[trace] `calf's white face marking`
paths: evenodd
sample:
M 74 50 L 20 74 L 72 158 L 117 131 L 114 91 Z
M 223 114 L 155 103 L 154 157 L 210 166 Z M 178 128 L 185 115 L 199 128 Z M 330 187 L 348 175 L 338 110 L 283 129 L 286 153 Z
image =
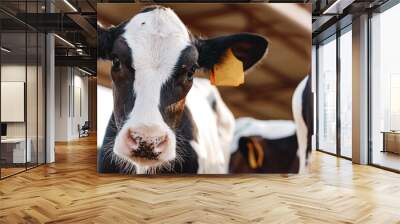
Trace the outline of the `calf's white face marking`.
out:
M 132 53 L 132 67 L 135 71 L 135 79 L 133 88 L 135 96 L 135 101 L 134 106 L 127 120 L 118 134 L 113 150 L 118 155 L 132 162 L 130 144 L 124 139 L 130 134 L 130 130 L 136 131 L 146 136 L 154 136 L 156 139 L 160 137 L 166 136 L 167 140 L 161 147 L 153 149 L 156 153 L 160 153 L 158 160 L 147 160 L 133 159 L 134 164 L 141 167 L 137 170 L 146 170 L 147 167 L 155 167 L 167 161 L 172 160 L 176 157 L 176 140 L 174 132 L 171 129 L 164 121 L 159 109 L 161 89 L 163 85 L 171 76 L 182 51 L 191 44 L 189 33 L 186 27 L 172 10 L 167 8 L 157 8 L 151 11 L 143 13 L 139 13 L 128 22 L 125 27 L 125 31 L 122 35 L 130 49 Z

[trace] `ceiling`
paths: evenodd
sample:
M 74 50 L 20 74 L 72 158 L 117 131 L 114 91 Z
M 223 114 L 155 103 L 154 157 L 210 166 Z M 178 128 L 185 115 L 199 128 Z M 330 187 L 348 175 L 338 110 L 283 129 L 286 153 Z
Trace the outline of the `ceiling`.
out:
M 162 4 L 173 9 L 192 32 L 199 35 L 209 37 L 240 32 L 252 32 L 260 34 L 268 38 L 269 42 L 269 52 L 258 65 L 247 74 L 244 85 L 237 88 L 219 88 L 222 96 L 230 109 L 234 112 L 236 117 L 245 116 L 250 116 L 261 119 L 292 119 L 291 98 L 294 90 L 298 83 L 310 72 L 311 54 L 311 4 L 291 4 L 256 3 L 252 4 L 195 4 L 168 4 Z M 98 4 L 98 21 L 105 26 L 116 25 L 136 14 L 144 5 L 140 4 L 105 4 Z M 98 78 L 99 84 L 110 87 L 111 85 L 109 74 L 109 62 L 98 61 Z
M 25 64 L 25 62 L 30 63 L 36 64 L 38 59 L 41 60 L 43 55 L 44 45 L 43 38 L 44 36 L 40 34 L 38 35 L 35 33 L 28 33 L 25 38 L 25 33 L 2 33 L 1 40 L 2 46 L 11 51 L 8 52 L 1 51 L 2 57 L 2 63 Z
M 336 33 L 337 30 L 340 30 L 352 23 L 353 18 L 370 11 L 373 11 L 390 1 L 388 0 L 313 0 L 313 21 L 312 28 L 313 44 L 317 44 L 326 39 L 330 36 Z
M 3 45 L 14 50 L 8 54 L 8 59 L 18 60 L 25 57 L 25 31 L 27 31 L 27 43 L 28 59 L 35 55 L 36 47 L 30 43 L 37 33 L 41 33 L 48 32 L 58 34 L 55 38 L 55 45 L 56 65 L 63 66 L 75 66 L 80 67 L 94 74 L 96 71 L 96 47 L 97 43 L 96 38 L 96 8 L 97 0 L 40 0 L 30 1 L 0 0 L 0 23 L 2 32 L 5 39 Z

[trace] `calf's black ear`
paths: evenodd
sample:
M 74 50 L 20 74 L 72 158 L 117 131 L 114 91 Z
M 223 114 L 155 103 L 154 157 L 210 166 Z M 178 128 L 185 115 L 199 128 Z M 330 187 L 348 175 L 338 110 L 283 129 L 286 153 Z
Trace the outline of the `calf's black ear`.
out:
M 123 23 L 119 25 L 118 26 L 109 28 L 110 29 L 105 29 L 98 26 L 97 29 L 97 37 L 98 45 L 97 49 L 98 53 L 98 58 L 101 59 L 107 60 L 111 60 L 111 54 L 114 44 L 116 40 L 124 31 L 124 29 L 125 23 Z
M 248 33 L 241 33 L 208 39 L 201 39 L 197 40 L 197 46 L 199 53 L 199 57 L 198 62 L 201 67 L 211 71 L 215 64 L 220 64 L 227 53 L 228 49 L 232 50 L 233 55 L 243 63 L 243 70 L 245 71 L 250 68 L 260 60 L 265 54 L 267 50 L 268 45 L 268 41 L 262 36 L 254 34 Z

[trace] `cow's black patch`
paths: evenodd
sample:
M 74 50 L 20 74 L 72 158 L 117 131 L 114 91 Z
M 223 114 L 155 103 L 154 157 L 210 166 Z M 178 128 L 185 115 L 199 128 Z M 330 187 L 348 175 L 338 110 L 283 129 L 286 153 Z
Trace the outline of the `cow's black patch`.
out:
M 211 106 L 214 112 L 218 111 L 217 110 L 217 103 L 215 98 L 211 103 Z
M 114 111 L 113 109 L 115 124 L 119 130 L 126 120 L 129 114 L 132 110 L 135 102 L 135 95 L 133 85 L 135 78 L 135 71 L 131 66 L 133 61 L 131 51 L 126 42 L 124 38 L 120 37 L 116 41 L 114 45 L 112 53 L 112 57 L 116 57 L 120 60 L 120 64 L 118 68 L 112 67 L 111 72 L 111 77 L 113 81 L 113 85 Z
M 214 112 L 217 112 L 217 101 L 214 93 L 213 92 L 211 93 L 207 96 L 207 100 L 210 104 L 210 106 Z
M 97 29 L 97 42 L 98 40 L 97 46 L 97 50 L 98 58 L 111 60 L 111 51 L 113 50 L 114 44 L 118 37 L 119 37 L 124 33 L 124 29 L 127 22 L 124 22 L 119 25 L 115 27 L 110 28 L 107 30 L 102 28 L 98 26 Z
M 231 157 L 230 170 L 231 173 L 298 173 L 299 167 L 299 160 L 297 156 L 297 151 L 298 147 L 297 138 L 296 134 L 282 138 L 278 139 L 269 139 L 263 138 L 259 136 L 255 136 L 241 137 L 238 144 L 239 148 Z M 252 169 L 248 163 L 249 159 L 249 152 L 248 143 L 252 144 L 255 140 L 261 147 L 264 153 L 262 166 L 255 169 Z M 241 160 L 237 160 L 238 157 Z
M 304 120 L 307 127 L 307 143 L 306 158 L 306 162 L 308 162 L 308 157 L 312 150 L 311 146 L 313 130 L 313 102 L 313 98 L 311 86 L 311 77 L 309 74 L 308 79 L 303 92 L 302 95 L 302 116 Z
M 156 9 L 166 9 L 165 7 L 161 6 L 150 6 L 146 7 L 139 12 L 140 13 L 145 13 L 150 12 Z
M 187 94 L 192 86 L 193 78 L 191 73 L 193 66 L 196 66 L 197 56 L 197 49 L 193 46 L 188 46 L 182 51 L 169 79 L 164 83 L 161 89 L 160 96 L 160 102 L 159 109 L 162 116 L 166 124 L 174 131 L 180 122 L 182 114 L 184 109 L 185 103 L 185 98 Z

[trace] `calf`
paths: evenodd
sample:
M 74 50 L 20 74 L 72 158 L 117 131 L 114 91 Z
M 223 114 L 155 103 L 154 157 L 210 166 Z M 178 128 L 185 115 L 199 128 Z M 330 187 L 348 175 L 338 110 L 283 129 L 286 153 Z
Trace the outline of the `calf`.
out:
M 208 39 L 197 38 L 190 33 L 175 13 L 171 9 L 158 6 L 146 8 L 129 20 L 108 30 L 98 29 L 98 57 L 112 61 L 111 75 L 114 101 L 114 109 L 107 128 L 103 143 L 98 154 L 98 168 L 99 172 L 144 173 L 227 173 L 230 153 L 229 146 L 233 136 L 234 124 L 234 117 L 222 100 L 216 88 L 207 80 L 193 77 L 196 71 L 210 73 L 216 65 L 221 64 L 228 52 L 233 52 L 234 56 L 243 63 L 243 70 L 249 69 L 264 56 L 268 43 L 263 37 L 253 34 L 244 33 L 224 36 Z
M 230 173 L 297 173 L 299 170 L 299 160 L 297 156 L 298 144 L 297 145 L 296 128 L 293 121 L 280 120 L 266 121 L 262 121 L 249 118 L 242 118 L 237 119 L 234 138 L 231 148 L 232 152 L 230 163 Z
M 313 122 L 313 115 L 314 111 L 313 98 L 311 86 L 311 76 L 309 75 L 302 80 L 295 90 L 292 100 L 292 108 L 294 120 L 296 124 L 298 144 L 299 146 L 297 153 L 300 163 L 299 172 L 301 173 L 305 171 L 305 169 L 309 162 L 310 155 L 312 151 L 312 146 Z

